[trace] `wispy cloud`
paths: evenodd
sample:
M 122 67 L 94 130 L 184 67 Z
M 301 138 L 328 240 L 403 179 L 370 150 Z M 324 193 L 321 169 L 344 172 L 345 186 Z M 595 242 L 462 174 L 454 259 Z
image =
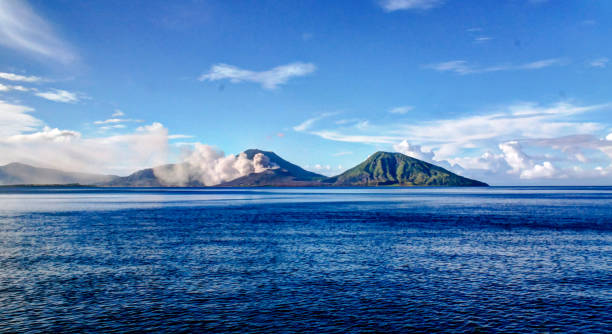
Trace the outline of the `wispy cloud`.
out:
M 584 106 L 579 106 L 564 102 L 549 106 L 544 106 L 532 103 L 522 103 L 505 106 L 491 112 L 464 117 L 396 126 L 392 133 L 405 133 L 405 136 L 422 143 L 434 143 L 451 145 L 472 143 L 477 141 L 490 140 L 502 141 L 517 138 L 540 138 L 544 136 L 551 137 L 567 135 L 574 133 L 591 133 L 603 129 L 603 124 L 585 121 L 578 121 L 574 119 L 577 115 L 594 111 L 612 109 L 612 104 L 607 104 Z M 446 151 L 452 151 L 449 146 Z
M 26 106 L 17 104 L 13 104 L 0 100 L 0 138 L 7 137 L 19 134 L 23 132 L 33 131 L 43 124 L 41 121 L 29 114 L 35 109 Z
M 334 130 L 319 130 L 315 131 L 310 131 L 309 133 L 320 137 L 325 139 L 342 142 L 358 143 L 377 144 L 391 144 L 401 140 L 401 136 L 376 135 L 356 134 L 352 134 L 340 131 Z
M 56 89 L 44 92 L 38 92 L 34 94 L 48 100 L 56 102 L 69 103 L 74 103 L 80 101 L 76 93 L 70 92 L 65 90 Z
M 113 118 L 112 119 L 108 119 L 100 121 L 94 121 L 94 124 L 99 125 L 104 124 L 119 123 L 127 121 L 123 119 Z
M 116 109 L 111 116 L 114 117 L 120 117 L 125 115 L 126 114 L 122 111 L 118 109 Z
M 484 43 L 489 41 L 493 39 L 492 37 L 486 36 L 477 36 L 479 37 L 475 37 L 474 40 L 475 43 Z
M 535 70 L 553 66 L 562 66 L 568 64 L 567 60 L 560 58 L 552 58 L 521 64 L 503 64 L 491 66 L 480 66 L 471 64 L 463 60 L 457 60 L 426 65 L 425 68 L 432 69 L 441 72 L 450 72 L 462 75 L 483 73 L 505 71 L 528 70 Z
M 30 89 L 26 87 L 19 85 L 3 85 L 5 84 L 0 83 L 0 91 L 5 91 L 3 92 L 12 91 L 18 91 L 25 92 L 30 91 Z
M 354 153 L 351 151 L 343 151 L 339 152 L 332 154 L 332 156 L 342 156 L 351 155 Z
M 124 124 L 115 124 L 111 125 L 108 125 L 99 127 L 99 130 L 105 131 L 115 129 L 121 129 L 126 128 L 126 125 Z
M 393 114 L 405 114 L 414 109 L 414 107 L 412 106 L 400 106 L 398 107 L 392 108 L 392 109 L 388 111 Z
M 589 105 L 578 105 L 567 102 L 560 102 L 552 105 L 544 105 L 533 103 L 516 103 L 479 112 L 464 117 L 414 122 L 397 122 L 381 124 L 372 123 L 365 127 L 357 127 L 352 124 L 338 124 L 332 121 L 319 124 L 312 121 L 303 126 L 297 127 L 299 131 L 335 141 L 391 146 L 397 151 L 445 166 L 467 175 L 483 177 L 499 181 L 507 179 L 508 175 L 525 180 L 548 178 L 581 177 L 592 177 L 604 172 L 612 174 L 612 140 L 602 139 L 600 133 L 608 128 L 606 124 L 589 121 L 591 113 L 612 110 L 612 103 Z M 596 160 L 597 155 L 602 153 L 608 157 L 609 167 L 603 167 L 601 171 L 581 165 L 591 163 Z M 549 151 L 541 156 L 528 154 L 524 151 Z M 586 141 L 576 134 L 586 134 L 589 139 Z M 577 163 L 569 169 L 563 164 Z M 541 140 L 549 137 L 556 140 Z M 567 138 L 562 141 L 554 138 Z
M 380 5 L 385 11 L 390 12 L 401 10 L 428 10 L 437 7 L 441 5 L 446 1 L 442 0 L 381 0 Z
M 26 1 L 0 1 L 0 44 L 6 47 L 33 55 L 42 57 L 64 63 L 69 63 L 73 61 L 77 58 L 69 45 L 58 37 L 49 23 L 35 13 L 33 9 L 28 5 Z
M 27 76 L 11 73 L 4 72 L 0 72 L 0 79 L 2 79 L 12 81 L 29 82 L 31 83 L 44 81 L 44 79 L 40 77 L 36 76 Z
M 311 63 L 296 62 L 289 64 L 275 67 L 269 70 L 259 72 L 250 70 L 241 69 L 235 66 L 221 63 L 212 66 L 210 70 L 199 77 L 199 81 L 207 81 L 228 80 L 233 83 L 246 82 L 252 82 L 260 84 L 264 89 L 275 89 L 280 85 L 286 84 L 290 78 L 308 75 L 316 70 L 316 66 Z
M 589 66 L 591 67 L 600 68 L 605 68 L 607 65 L 609 61 L 610 60 L 606 57 L 602 57 L 593 60 L 589 62 Z
M 312 127 L 313 124 L 318 121 L 322 119 L 337 114 L 335 113 L 323 113 L 323 114 L 310 118 L 295 126 L 293 128 L 295 131 L 302 132 L 307 130 Z
M 174 134 L 172 135 L 168 135 L 168 139 L 174 140 L 175 139 L 186 139 L 195 137 L 191 135 L 178 134 Z
M 117 118 L 108 118 L 110 119 L 94 121 L 93 124 L 98 125 L 105 125 L 99 128 L 103 130 L 122 128 L 125 128 L 125 125 L 121 123 L 129 123 L 131 122 L 140 123 L 144 121 L 139 119 Z M 115 115 L 116 113 L 112 114 Z M 124 115 L 123 112 L 122 115 Z

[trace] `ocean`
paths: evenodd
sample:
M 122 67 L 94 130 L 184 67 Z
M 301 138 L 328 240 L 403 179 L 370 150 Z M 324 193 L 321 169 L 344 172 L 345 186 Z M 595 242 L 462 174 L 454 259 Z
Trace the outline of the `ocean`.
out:
M 0 187 L 0 332 L 361 332 L 612 332 L 612 187 L 378 188 L 158 188 Z

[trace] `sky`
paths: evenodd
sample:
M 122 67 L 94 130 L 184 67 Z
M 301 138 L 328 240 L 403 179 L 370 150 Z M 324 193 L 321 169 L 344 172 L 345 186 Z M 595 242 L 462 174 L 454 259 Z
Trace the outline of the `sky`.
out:
M 602 0 L 515 0 L 493 1 L 419 0 L 291 1 L 136 1 L 0 0 L 0 164 L 19 162 L 65 170 L 126 175 L 138 169 L 180 161 L 202 150 L 218 157 L 234 155 L 252 147 L 270 151 L 309 170 L 333 176 L 357 164 L 376 151 L 400 152 L 495 185 L 612 185 L 612 1 Z

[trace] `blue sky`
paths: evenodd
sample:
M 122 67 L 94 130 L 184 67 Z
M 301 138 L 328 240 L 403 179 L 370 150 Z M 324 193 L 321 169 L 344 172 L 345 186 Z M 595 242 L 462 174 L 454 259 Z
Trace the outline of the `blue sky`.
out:
M 73 170 L 125 174 L 142 167 L 178 161 L 192 153 L 194 144 L 211 146 L 230 155 L 251 148 L 270 150 L 308 169 L 330 175 L 354 166 L 376 150 L 398 151 L 497 185 L 532 184 L 612 184 L 612 63 L 612 2 L 601 0 L 582 1 L 526 0 L 488 1 L 428 0 L 366 0 L 362 1 L 90 1 L 1 1 L 0 11 L 0 164 L 16 161 Z

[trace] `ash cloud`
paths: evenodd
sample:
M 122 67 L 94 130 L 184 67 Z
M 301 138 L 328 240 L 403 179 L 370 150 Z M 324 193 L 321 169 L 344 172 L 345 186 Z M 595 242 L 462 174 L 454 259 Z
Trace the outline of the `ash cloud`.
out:
M 201 185 L 212 186 L 244 176 L 249 174 L 262 172 L 268 169 L 278 168 L 275 164 L 270 161 L 268 157 L 261 153 L 256 154 L 251 161 L 244 152 L 237 155 L 230 154 L 226 156 L 222 151 L 217 150 L 210 146 L 197 143 L 192 150 L 183 159 L 181 163 L 160 166 L 153 169 L 155 176 L 167 185 L 178 186 Z

